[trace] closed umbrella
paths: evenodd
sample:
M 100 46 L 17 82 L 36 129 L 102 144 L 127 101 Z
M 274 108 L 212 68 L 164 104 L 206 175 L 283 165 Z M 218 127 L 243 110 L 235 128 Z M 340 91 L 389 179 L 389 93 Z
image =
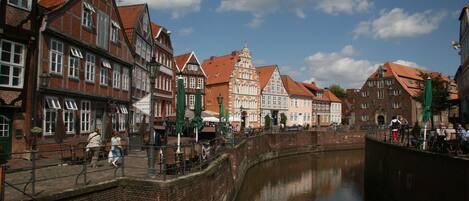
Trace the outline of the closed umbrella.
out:
M 425 151 L 426 147 L 426 143 L 427 127 L 429 121 L 430 121 L 432 113 L 431 114 L 432 98 L 432 82 L 431 78 L 427 78 L 425 81 L 424 87 L 423 102 L 423 108 L 424 106 L 423 113 L 423 121 L 425 122 L 424 133 L 424 139 L 423 148 Z
M 220 134 L 224 134 L 224 126 L 222 122 L 223 122 L 224 114 L 225 114 L 224 109 L 224 107 L 223 100 L 220 105 L 219 112 L 220 121 L 222 121 L 219 124 L 220 126 L 219 131 L 222 133 Z
M 177 84 L 177 91 L 176 118 L 176 122 L 177 142 L 177 153 L 180 153 L 180 136 L 183 131 L 185 115 L 185 91 L 183 79 L 182 77 L 178 77 Z
M 202 114 L 201 94 L 201 90 L 199 89 L 196 90 L 195 99 L 194 118 L 193 117 L 192 124 L 193 124 L 196 136 L 196 142 L 198 142 L 198 133 L 200 129 L 202 126 L 202 122 L 203 120 L 201 116 Z

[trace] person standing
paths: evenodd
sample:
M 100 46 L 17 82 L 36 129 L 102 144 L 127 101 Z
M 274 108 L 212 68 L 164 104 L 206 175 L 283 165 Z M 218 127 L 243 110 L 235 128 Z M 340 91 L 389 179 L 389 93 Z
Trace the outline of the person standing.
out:
M 399 129 L 400 127 L 401 123 L 397 118 L 396 116 L 393 116 L 390 125 L 389 123 L 390 130 L 391 128 L 392 142 L 397 142 L 398 140 Z
M 88 145 L 87 143 L 86 149 L 87 147 L 87 152 L 91 152 L 92 157 L 90 165 L 94 169 L 97 165 L 98 158 L 101 145 L 101 137 L 100 130 L 97 128 L 94 133 L 89 134 L 87 141 Z
M 122 154 L 121 139 L 118 135 L 118 133 L 114 131 L 113 136 L 111 139 L 111 160 L 110 162 L 116 167 L 118 167 L 117 163 L 121 158 Z
M 402 144 L 404 141 L 407 133 L 408 136 L 408 130 L 407 132 L 408 126 L 408 122 L 405 118 L 401 117 L 399 117 L 399 121 L 401 122 L 399 132 L 399 140 Z

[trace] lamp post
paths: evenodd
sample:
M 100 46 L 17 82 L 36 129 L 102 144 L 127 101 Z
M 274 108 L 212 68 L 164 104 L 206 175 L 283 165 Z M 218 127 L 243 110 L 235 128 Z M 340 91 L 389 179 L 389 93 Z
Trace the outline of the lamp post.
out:
M 222 109 L 221 107 L 223 103 L 223 95 L 222 97 L 220 93 L 218 97 L 217 96 L 217 100 L 219 107 L 219 122 L 218 127 L 219 133 L 221 133 L 222 119 L 223 114 L 222 113 Z
M 155 57 L 152 57 L 151 61 L 147 63 L 148 70 L 150 71 L 150 119 L 149 117 L 150 123 L 149 122 L 150 128 L 150 143 L 148 159 L 149 163 L 148 171 L 148 175 L 151 177 L 155 177 L 156 173 L 155 166 L 155 131 L 154 126 L 155 122 L 155 109 L 154 105 L 155 101 L 154 95 L 155 83 L 156 76 L 161 64 L 157 62 L 156 61 Z
M 240 130 L 244 132 L 245 126 L 245 121 L 246 115 L 244 109 L 245 108 L 241 105 L 240 109 L 241 115 L 241 128 Z

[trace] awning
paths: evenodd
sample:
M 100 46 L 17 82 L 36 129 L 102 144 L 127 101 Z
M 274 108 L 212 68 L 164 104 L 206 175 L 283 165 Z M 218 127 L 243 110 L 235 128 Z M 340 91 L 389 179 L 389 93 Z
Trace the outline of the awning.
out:
M 46 97 L 45 99 L 48 107 L 50 108 L 48 109 L 61 109 L 61 106 L 59 101 L 57 97 Z
M 120 108 L 120 112 L 123 114 L 128 114 L 128 111 L 126 106 L 122 105 L 120 105 L 119 108 Z
M 93 9 L 93 5 L 92 7 L 89 3 L 86 2 L 83 2 L 84 5 L 86 9 L 90 11 L 95 13 L 96 12 L 94 8 Z
M 112 26 L 116 28 L 121 29 L 121 28 L 117 22 L 113 21 L 111 21 Z
M 71 99 L 67 99 L 63 102 L 65 102 L 66 109 L 69 110 L 78 110 L 77 104 L 76 104 L 75 100 Z
M 102 62 L 102 66 L 107 68 L 112 69 L 112 68 L 108 60 L 103 59 Z
M 203 117 L 203 122 L 219 122 L 219 118 L 215 117 Z
M 72 47 L 71 49 L 70 47 L 71 54 L 75 57 L 77 57 L 83 59 L 83 56 L 80 50 L 77 49 Z

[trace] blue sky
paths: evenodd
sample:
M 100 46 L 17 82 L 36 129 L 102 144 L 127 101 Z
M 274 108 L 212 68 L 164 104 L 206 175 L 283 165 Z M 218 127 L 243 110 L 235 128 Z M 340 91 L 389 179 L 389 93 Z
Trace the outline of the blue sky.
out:
M 366 78 L 378 65 L 388 61 L 397 61 L 404 64 L 421 67 L 453 76 L 459 64 L 458 52 L 451 47 L 450 40 L 458 40 L 459 23 L 458 16 L 462 8 L 467 2 L 460 0 L 396 0 L 390 1 L 370 0 L 198 0 L 152 0 L 147 2 L 151 9 L 151 19 L 172 31 L 172 39 L 176 54 L 195 51 L 201 61 L 213 55 L 222 55 L 243 48 L 245 41 L 252 52 L 256 65 L 278 64 L 282 74 L 287 74 L 299 81 L 315 81 L 324 87 L 334 83 L 340 84 L 346 87 L 360 87 Z M 125 0 L 126 3 L 143 2 L 139 0 Z

